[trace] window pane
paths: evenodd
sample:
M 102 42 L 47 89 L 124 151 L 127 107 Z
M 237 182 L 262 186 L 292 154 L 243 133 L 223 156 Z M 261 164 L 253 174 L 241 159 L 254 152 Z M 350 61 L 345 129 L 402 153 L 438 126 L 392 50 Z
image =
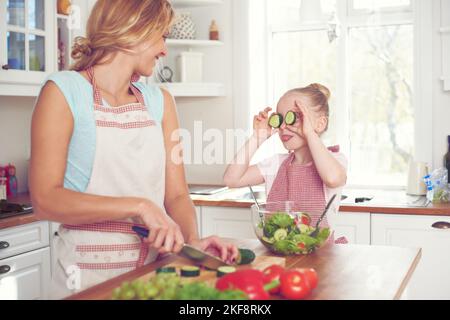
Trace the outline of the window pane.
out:
M 376 10 L 393 8 L 404 7 L 409 7 L 411 4 L 411 0 L 353 0 L 353 5 L 354 9 L 359 10 Z
M 37 29 L 44 30 L 45 28 L 45 15 L 44 0 L 29 0 L 28 14 L 29 28 L 33 29 Z
M 376 185 L 405 185 L 408 162 L 410 158 L 414 153 L 414 111 L 412 101 L 413 71 L 413 28 L 410 24 L 396 26 L 353 28 L 350 32 L 350 50 L 352 97 L 350 143 L 351 141 L 350 178 L 352 184 Z
M 33 71 L 45 71 L 45 38 L 41 36 L 31 35 L 29 35 L 29 39 L 30 61 L 30 70 Z
M 277 100 L 287 91 L 294 88 L 307 86 L 312 83 L 319 83 L 328 87 L 332 93 L 332 97 L 330 101 L 331 121 L 327 137 L 336 137 L 335 131 L 337 127 L 332 124 L 336 110 L 332 107 L 336 105 L 336 93 L 337 57 L 337 42 L 330 43 L 325 29 L 320 31 L 306 31 L 286 33 L 278 33 L 274 35 L 273 42 L 273 68 L 274 96 Z
M 21 70 L 25 70 L 26 66 L 25 65 L 25 34 L 21 33 L 13 32 L 7 32 L 7 42 L 8 60 L 8 64 L 10 69 Z
M 300 22 L 300 15 L 301 5 L 302 1 L 311 1 L 315 2 L 318 0 L 269 0 L 269 9 L 270 21 L 274 24 L 279 24 L 296 23 Z M 321 8 L 322 12 L 325 14 L 325 18 L 330 17 L 332 13 L 336 11 L 336 0 L 320 0 Z
M 10 25 L 25 27 L 25 0 L 8 0 L 7 3 L 7 23 Z

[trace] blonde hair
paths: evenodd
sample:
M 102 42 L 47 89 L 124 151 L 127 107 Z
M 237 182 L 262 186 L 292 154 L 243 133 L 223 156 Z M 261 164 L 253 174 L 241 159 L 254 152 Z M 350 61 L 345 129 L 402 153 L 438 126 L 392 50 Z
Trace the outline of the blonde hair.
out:
M 293 89 L 287 92 L 286 95 L 291 94 L 302 94 L 308 97 L 311 101 L 313 107 L 317 107 L 317 112 L 323 112 L 328 120 L 330 113 L 329 100 L 331 96 L 330 90 L 326 87 L 318 83 L 314 83 L 306 87 Z M 328 123 L 325 130 L 325 132 L 328 128 Z
M 104 58 L 109 55 L 121 51 L 129 52 L 132 47 L 154 37 L 160 36 L 167 32 L 171 25 L 174 19 L 174 12 L 170 3 L 166 0 L 98 0 L 93 8 L 87 23 L 86 33 L 86 37 L 76 37 L 72 52 L 72 57 L 75 61 L 71 69 L 77 71 L 82 71 L 87 69 L 100 63 L 104 63 Z

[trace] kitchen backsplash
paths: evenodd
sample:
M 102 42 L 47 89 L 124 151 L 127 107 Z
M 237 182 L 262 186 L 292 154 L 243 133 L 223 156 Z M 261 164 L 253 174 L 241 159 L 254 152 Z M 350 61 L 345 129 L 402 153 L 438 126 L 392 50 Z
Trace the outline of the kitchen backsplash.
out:
M 17 177 L 19 188 L 19 192 L 25 192 L 28 188 L 28 162 L 30 150 L 30 126 L 33 109 L 35 102 L 35 98 L 13 97 L 6 97 L 2 96 L 0 99 L 0 164 L 5 165 L 12 163 L 16 166 L 17 172 Z

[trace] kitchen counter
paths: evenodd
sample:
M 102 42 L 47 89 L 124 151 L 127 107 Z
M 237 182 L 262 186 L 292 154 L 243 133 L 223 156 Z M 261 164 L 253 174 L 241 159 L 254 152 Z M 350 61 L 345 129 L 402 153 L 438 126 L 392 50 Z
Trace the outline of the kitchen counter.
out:
M 323 248 L 311 255 L 305 256 L 287 257 L 285 265 L 288 268 L 315 268 L 319 276 L 319 285 L 309 298 L 313 300 L 392 300 L 400 299 L 421 258 L 422 249 L 345 245 L 331 245 Z M 68 298 L 70 300 L 106 300 L 110 299 L 112 291 L 126 281 L 132 281 L 145 276 L 163 266 L 173 264 L 180 259 L 185 260 L 173 255 L 164 258 L 154 263 L 113 279 Z M 228 240 L 239 247 L 253 249 L 258 256 L 273 256 L 260 242 L 254 240 Z
M 450 204 L 431 204 L 427 206 L 415 204 L 414 202 L 419 203 L 425 203 L 425 197 L 411 197 L 406 195 L 404 191 L 394 190 L 385 191 L 379 190 L 347 189 L 342 192 L 349 198 L 341 202 L 340 212 L 347 213 L 356 213 L 360 212 L 367 213 L 385 214 L 412 215 L 450 216 Z M 245 188 L 241 189 L 231 189 L 210 196 L 204 195 L 191 195 L 195 205 L 198 206 L 223 207 L 244 208 L 250 208 L 254 203 L 252 199 L 248 197 L 248 189 Z M 373 198 L 372 200 L 362 203 L 355 203 L 355 199 L 360 197 Z M 264 187 L 255 187 L 255 193 L 264 193 Z M 266 198 L 261 198 L 262 203 Z
M 35 214 L 31 213 L 32 214 L 21 215 L 9 218 L 4 219 L 0 219 L 0 230 L 4 229 L 9 228 L 15 227 L 32 223 L 39 221 Z M 12 203 L 23 204 L 29 204 L 31 203 L 29 195 L 29 194 L 24 193 L 26 194 L 21 194 L 16 197 L 13 198 L 9 198 L 8 201 Z
M 431 204 L 425 207 L 408 204 L 418 200 L 423 201 L 423 197 L 408 197 L 404 191 L 392 191 L 352 189 L 347 189 L 342 193 L 349 198 L 341 202 L 340 210 L 343 214 L 348 213 L 371 213 L 380 214 L 413 215 L 450 216 L 450 204 Z M 247 187 L 240 189 L 229 189 L 213 195 L 191 195 L 192 200 L 196 206 L 216 207 L 249 208 L 254 204 L 253 200 L 249 197 Z M 29 214 L 5 219 L 0 219 L 0 230 L 40 221 L 34 214 Z M 8 200 L 11 202 L 26 204 L 31 203 L 29 194 L 24 193 L 15 198 Z M 354 199 L 358 197 L 365 197 L 369 198 L 373 197 L 373 200 L 363 203 L 355 204 Z M 264 188 L 259 186 L 254 189 L 259 194 L 264 194 Z M 261 198 L 261 202 L 266 199 Z M 217 188 L 224 188 L 219 186 Z

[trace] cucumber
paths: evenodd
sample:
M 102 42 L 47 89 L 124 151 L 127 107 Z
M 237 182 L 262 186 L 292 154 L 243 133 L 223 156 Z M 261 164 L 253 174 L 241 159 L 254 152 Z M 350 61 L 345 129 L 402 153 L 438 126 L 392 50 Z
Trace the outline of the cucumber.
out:
M 181 276 L 184 277 L 193 278 L 191 277 L 196 277 L 200 276 L 200 268 L 195 266 L 185 266 L 181 268 Z
M 283 119 L 281 115 L 277 114 L 273 114 L 269 119 L 269 124 L 271 127 L 276 129 L 281 127 Z
M 279 229 L 275 231 L 274 236 L 275 241 L 281 241 L 286 239 L 288 235 L 288 233 L 286 229 Z
M 239 255 L 237 259 L 237 264 L 240 265 L 246 265 L 250 264 L 254 261 L 256 257 L 255 253 L 251 250 L 247 249 L 239 249 Z
M 223 266 L 225 267 L 220 267 L 217 272 L 217 277 L 219 278 L 224 276 L 225 275 L 236 272 L 236 268 L 235 267 L 227 266 Z
M 274 244 L 275 240 L 273 238 L 269 238 L 264 236 L 263 238 L 262 236 L 262 241 L 263 241 L 268 244 Z
M 301 223 L 298 227 L 300 231 L 300 233 L 305 234 L 309 234 L 310 232 L 310 227 L 306 225 L 302 224 Z
M 157 269 L 156 273 L 158 274 L 162 273 L 163 274 L 167 274 L 176 273 L 176 268 L 174 267 L 164 267 Z
M 290 111 L 286 114 L 285 119 L 285 121 L 287 125 L 291 125 L 295 124 L 297 120 L 297 116 L 295 112 L 291 111 Z

